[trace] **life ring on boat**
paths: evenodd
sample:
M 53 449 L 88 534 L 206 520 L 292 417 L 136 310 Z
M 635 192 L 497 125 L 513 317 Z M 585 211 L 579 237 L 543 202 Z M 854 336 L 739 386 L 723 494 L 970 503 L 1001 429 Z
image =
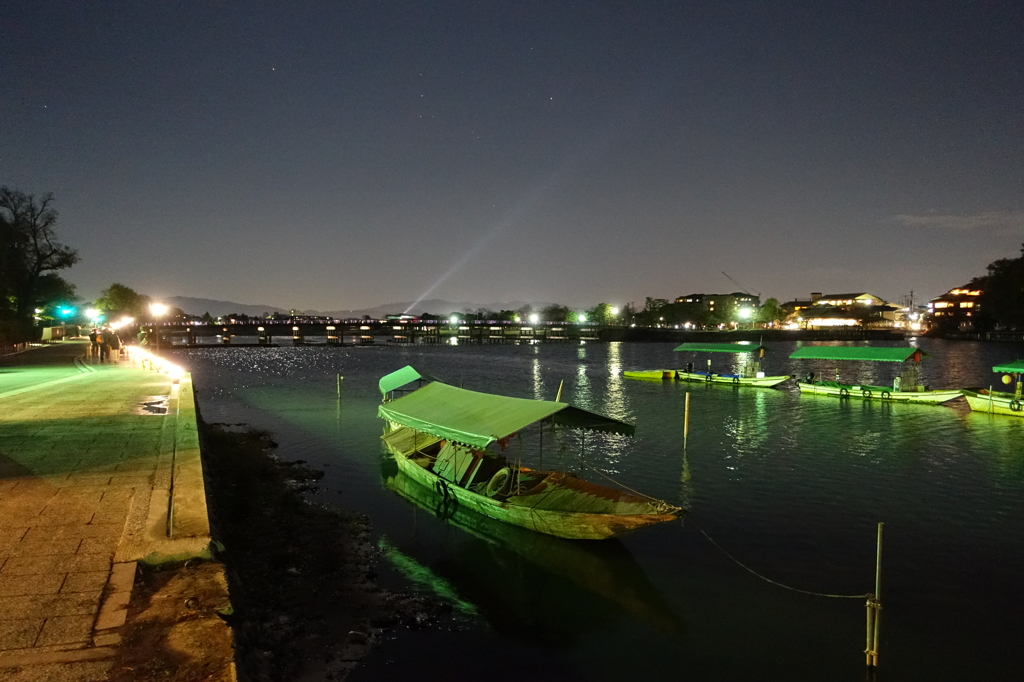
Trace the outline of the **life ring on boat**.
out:
M 504 467 L 494 474 L 490 479 L 485 489 L 485 494 L 489 497 L 506 494 L 511 486 L 512 478 L 511 471 L 508 467 Z
M 863 389 L 862 392 L 862 396 L 867 399 L 868 399 L 872 398 L 873 394 L 871 390 L 869 389 Z
M 885 390 L 881 392 L 880 396 L 881 398 L 886 400 L 891 399 L 891 392 L 887 390 Z
M 1011 411 L 1018 412 L 1022 411 L 1022 405 L 1020 401 L 1015 399 L 1009 403 L 1009 407 Z
M 839 393 L 840 397 L 849 397 L 850 394 L 849 389 L 845 388 L 840 388 Z

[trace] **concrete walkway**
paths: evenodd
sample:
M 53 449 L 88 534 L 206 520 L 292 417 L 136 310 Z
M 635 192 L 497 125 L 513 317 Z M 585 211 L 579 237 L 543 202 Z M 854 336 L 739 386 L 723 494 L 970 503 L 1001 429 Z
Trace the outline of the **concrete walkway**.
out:
M 175 385 L 170 377 L 128 361 L 100 363 L 85 359 L 88 342 L 67 342 L 0 358 L 0 680 L 103 680 L 123 625 L 138 561 L 157 563 L 209 555 L 210 534 L 196 426 L 194 397 L 188 373 Z

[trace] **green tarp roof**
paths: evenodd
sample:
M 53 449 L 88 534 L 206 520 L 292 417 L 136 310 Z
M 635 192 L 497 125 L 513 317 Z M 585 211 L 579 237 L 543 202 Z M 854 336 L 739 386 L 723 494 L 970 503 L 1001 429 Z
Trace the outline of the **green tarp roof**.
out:
M 757 352 L 766 348 L 749 342 L 719 343 L 709 343 L 687 342 L 674 349 L 676 351 L 711 352 L 742 353 Z
M 565 403 L 506 397 L 461 389 L 434 381 L 409 394 L 379 406 L 378 416 L 438 437 L 481 448 L 547 417 L 552 417 L 555 423 L 571 427 L 614 432 L 631 435 L 635 429 L 632 425 L 576 408 Z
M 1014 361 L 994 366 L 992 371 L 996 372 L 1019 373 L 1024 372 L 1024 360 L 1014 360 Z
M 389 392 L 418 380 L 435 381 L 434 377 L 420 372 L 412 367 L 408 365 L 379 379 L 379 386 L 381 393 L 386 395 Z
M 922 356 L 927 356 L 924 352 L 912 347 L 880 347 L 824 346 L 806 346 L 798 349 L 790 355 L 791 359 L 851 360 L 858 361 L 880 361 L 901 362 L 909 360 L 918 353 Z

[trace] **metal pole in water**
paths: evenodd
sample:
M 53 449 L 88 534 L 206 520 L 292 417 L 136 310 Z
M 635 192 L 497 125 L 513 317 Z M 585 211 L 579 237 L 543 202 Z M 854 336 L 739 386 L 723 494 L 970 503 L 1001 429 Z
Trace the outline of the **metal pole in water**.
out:
M 560 380 L 560 384 L 556 395 L 555 402 L 561 402 L 561 398 L 564 384 L 564 380 Z
M 689 429 L 690 407 L 690 392 L 686 392 L 685 396 L 684 419 L 684 450 L 686 449 Z
M 872 649 L 872 667 L 878 667 L 879 663 L 879 645 L 880 615 L 881 611 L 880 588 L 881 562 L 882 546 L 883 523 L 879 521 L 877 532 L 876 566 L 874 599 L 875 603 L 874 625 Z
M 339 400 L 341 397 L 341 383 L 343 379 L 342 375 L 338 374 L 337 377 L 337 396 Z
M 990 414 L 994 412 L 993 401 L 993 397 L 992 390 L 993 392 L 993 387 L 994 386 L 990 385 L 989 390 L 989 410 Z
M 865 664 L 870 669 L 872 665 L 872 651 L 874 628 L 874 610 L 875 602 L 873 594 L 868 594 L 866 602 L 866 644 L 864 652 L 866 657 Z

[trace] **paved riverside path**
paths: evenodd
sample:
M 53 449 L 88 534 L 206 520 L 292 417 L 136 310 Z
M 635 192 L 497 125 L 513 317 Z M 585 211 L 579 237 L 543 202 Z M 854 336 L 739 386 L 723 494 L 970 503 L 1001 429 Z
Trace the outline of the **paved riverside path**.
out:
M 100 363 L 85 357 L 89 342 L 67 341 L 54 345 L 0 358 L 0 679 L 104 679 L 107 660 L 115 651 L 139 560 L 152 563 L 208 555 L 210 537 L 190 375 L 173 384 L 170 377 L 128 360 Z

